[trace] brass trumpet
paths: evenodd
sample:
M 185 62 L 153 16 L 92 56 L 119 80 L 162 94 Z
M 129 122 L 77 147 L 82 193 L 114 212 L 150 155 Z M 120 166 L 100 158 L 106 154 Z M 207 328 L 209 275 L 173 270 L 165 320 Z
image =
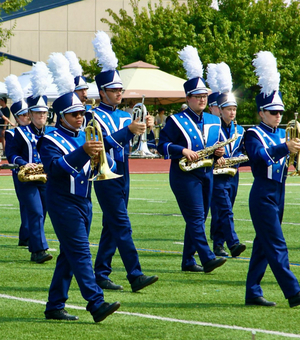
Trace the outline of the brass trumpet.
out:
M 296 138 L 300 138 L 300 124 L 297 119 L 299 113 L 295 112 L 294 115 L 295 119 L 288 122 L 285 132 L 286 132 L 286 141 L 288 141 L 292 140 Z M 300 161 L 299 152 L 295 153 L 291 153 L 287 159 L 286 162 L 287 167 L 291 166 L 289 165 L 294 165 L 295 167 L 295 171 L 289 174 L 289 176 L 299 176 L 300 174 Z M 296 166 L 295 164 L 296 161 Z
M 92 112 L 93 117 L 91 121 L 87 125 L 85 129 L 86 135 L 86 141 L 92 140 L 96 140 L 96 135 L 98 135 L 98 139 L 103 143 L 103 149 L 99 153 L 99 163 L 95 161 L 95 157 L 91 157 L 91 168 L 93 172 L 98 165 L 98 173 L 93 177 L 88 180 L 90 181 L 107 180 L 122 177 L 122 175 L 116 174 L 111 171 L 109 167 L 105 151 L 102 132 L 101 127 L 98 121 L 94 117 L 94 112 Z

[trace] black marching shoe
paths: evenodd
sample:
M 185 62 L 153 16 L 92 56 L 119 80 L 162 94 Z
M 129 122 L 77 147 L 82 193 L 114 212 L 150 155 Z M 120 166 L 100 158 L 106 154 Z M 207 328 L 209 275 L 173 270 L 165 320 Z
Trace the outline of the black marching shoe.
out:
M 62 309 L 58 310 L 46 311 L 44 312 L 46 319 L 61 320 L 65 320 L 72 321 L 80 319 L 77 316 L 68 314 L 68 313 L 65 309 Z
M 219 258 L 216 258 L 211 260 L 207 262 L 203 265 L 204 271 L 206 273 L 212 272 L 215 269 L 223 265 L 226 261 L 227 260 L 223 257 Z
M 43 251 L 36 252 L 31 254 L 31 261 L 35 262 L 39 264 L 41 264 L 52 259 L 53 257 L 52 255 L 45 252 L 45 250 L 41 250 Z
M 274 302 L 269 301 L 265 299 L 265 298 L 261 296 L 262 297 L 258 297 L 250 299 L 246 299 L 245 301 L 245 305 L 250 306 L 248 305 L 262 306 L 269 307 L 276 306 L 276 303 Z
M 224 257 L 228 256 L 228 254 L 225 250 L 223 246 L 217 246 L 214 250 L 214 254 L 217 256 L 223 256 L 221 257 L 226 256 Z
M 138 277 L 137 277 L 131 284 L 132 291 L 135 292 L 144 288 L 154 283 L 158 280 L 158 276 L 150 276 L 142 275 Z
M 204 272 L 204 270 L 202 266 L 197 264 L 195 264 L 193 265 L 184 267 L 183 269 L 182 267 L 182 271 L 197 272 Z
M 18 246 L 23 246 L 28 247 L 29 245 L 29 240 L 20 240 L 19 238 Z
M 246 245 L 245 245 L 241 243 L 237 244 L 236 244 L 230 248 L 231 255 L 232 257 L 236 257 L 240 255 L 240 254 L 246 250 Z
M 300 305 L 300 293 L 299 291 L 296 295 L 288 299 L 289 303 L 289 305 L 291 308 Z
M 115 302 L 111 304 L 105 302 L 101 304 L 101 305 L 96 312 L 95 311 L 92 315 L 95 322 L 100 322 L 102 321 L 108 316 L 115 312 L 120 306 L 120 302 Z
M 110 280 L 106 279 L 108 280 L 103 280 L 97 281 L 97 285 L 102 289 L 113 290 L 121 290 L 125 289 L 122 287 L 124 286 L 118 285 L 114 283 Z

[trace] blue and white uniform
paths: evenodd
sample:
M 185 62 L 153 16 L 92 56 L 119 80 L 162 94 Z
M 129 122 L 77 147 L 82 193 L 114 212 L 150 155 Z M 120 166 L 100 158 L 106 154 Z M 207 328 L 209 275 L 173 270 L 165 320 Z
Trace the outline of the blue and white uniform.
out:
M 126 111 L 115 109 L 111 106 L 100 102 L 100 106 L 94 110 L 94 117 L 100 123 L 102 130 L 105 149 L 116 163 L 116 173 L 124 176 L 112 180 L 94 181 L 94 187 L 97 198 L 103 213 L 103 227 L 97 255 L 95 262 L 95 273 L 97 281 L 108 280 L 112 270 L 111 263 L 112 259 L 117 247 L 127 272 L 127 278 L 130 283 L 143 274 L 141 270 L 138 254 L 132 239 L 132 231 L 127 209 L 129 194 L 129 170 L 128 166 L 129 142 L 134 136 L 130 131 L 128 127 L 132 120 L 131 115 Z M 87 123 L 92 117 L 87 113 Z
M 289 263 L 287 246 L 282 231 L 281 225 L 284 209 L 285 187 L 285 183 L 287 171 L 286 162 L 286 157 L 289 153 L 285 140 L 285 130 L 277 128 L 272 128 L 261 121 L 259 126 L 249 129 L 245 135 L 245 146 L 249 159 L 254 179 L 249 198 L 249 206 L 251 217 L 256 234 L 253 245 L 246 285 L 246 299 L 251 299 L 263 296 L 263 292 L 260 283 L 264 275 L 268 263 L 284 295 L 286 299 L 294 296 L 300 291 L 300 287 L 297 279 L 290 269 Z
M 240 242 L 234 228 L 233 210 L 232 211 L 238 189 L 239 177 L 239 171 L 233 176 L 225 174 L 214 175 L 213 184 L 213 192 L 211 204 L 211 235 L 213 238 L 213 250 L 220 245 L 222 248 L 225 240 L 229 249 Z M 225 146 L 225 151 L 224 158 L 238 157 L 243 155 L 244 147 L 243 139 L 244 137 L 244 129 L 239 125 L 237 126 L 238 139 Z M 225 141 L 233 137 L 235 133 L 235 127 L 233 121 L 228 125 L 221 119 L 222 130 L 221 133 Z M 238 168 L 239 164 L 232 167 Z
M 41 156 L 47 176 L 46 201 L 49 215 L 56 234 L 60 243 L 60 253 L 58 257 L 55 270 L 50 288 L 46 311 L 59 310 L 63 309 L 68 298 L 68 291 L 74 274 L 83 297 L 88 301 L 87 310 L 93 314 L 104 301 L 102 289 L 96 284 L 93 269 L 88 237 L 92 218 L 91 188 L 90 175 L 90 158 L 83 148 L 85 141 L 85 135 L 84 131 L 73 132 L 59 124 L 57 129 L 46 134 L 41 142 L 40 151 Z
M 44 224 L 47 212 L 45 198 L 46 184 L 40 181 L 20 182 L 18 179 L 18 184 L 21 201 L 24 203 L 27 214 L 29 226 L 29 252 L 35 253 L 49 248 L 45 237 L 44 228 Z M 53 129 L 53 127 L 47 127 L 39 129 L 32 123 L 26 126 L 20 126 L 15 129 L 15 135 L 13 139 L 11 151 L 11 162 L 20 166 L 26 165 L 28 163 L 32 163 L 41 164 L 40 154 L 37 150 L 37 144 L 39 140 L 44 134 Z
M 28 242 L 29 238 L 29 226 L 25 204 L 22 200 L 22 196 L 20 194 L 20 184 L 19 186 L 20 181 L 18 179 L 17 173 L 17 169 L 12 169 L 12 174 L 15 190 L 19 203 L 20 215 L 21 219 L 21 223 L 19 231 L 19 242 L 22 243 L 26 244 Z M 12 162 L 11 158 L 12 154 L 12 144 L 15 132 L 15 128 L 11 128 L 13 129 L 5 130 L 5 152 L 8 162 L 10 163 Z
M 215 145 L 221 138 L 221 124 L 219 118 L 204 112 L 199 116 L 189 108 L 184 111 L 168 117 L 165 127 L 161 130 L 158 147 L 158 152 L 163 155 L 167 159 L 171 159 L 169 179 L 171 188 L 177 200 L 180 209 L 186 223 L 182 264 L 182 270 L 186 267 L 195 265 L 196 261 L 194 257 L 195 252 L 197 251 L 202 265 L 215 258 L 214 253 L 210 250 L 205 233 L 205 222 L 210 207 L 212 191 L 213 179 L 212 167 L 206 167 L 200 168 L 187 172 L 182 171 L 179 166 L 179 160 L 183 157 L 182 150 L 186 148 L 196 151 Z

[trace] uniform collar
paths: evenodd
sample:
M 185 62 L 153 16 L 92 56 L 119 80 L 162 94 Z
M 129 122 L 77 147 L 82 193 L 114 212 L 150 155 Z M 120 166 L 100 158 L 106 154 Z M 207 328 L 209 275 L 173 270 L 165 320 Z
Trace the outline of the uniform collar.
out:
M 203 112 L 199 115 L 196 113 L 189 107 L 186 111 L 191 117 L 194 121 L 199 122 L 201 121 L 203 116 Z
M 275 128 L 271 127 L 263 122 L 260 122 L 260 127 L 264 130 L 271 133 L 276 133 L 277 129 L 275 126 Z
M 224 121 L 222 117 L 221 118 L 221 123 L 222 127 L 226 128 L 230 128 L 232 124 L 232 121 L 228 124 Z
M 105 103 L 101 102 L 99 106 L 99 107 L 107 110 L 114 111 L 118 108 L 117 107 L 116 105 L 115 107 Z
M 62 130 L 66 135 L 73 137 L 77 137 L 79 135 L 79 131 L 73 131 L 67 128 L 60 124 L 59 123 L 58 129 Z
M 31 121 L 30 126 L 35 135 L 39 136 L 43 135 L 45 131 L 45 127 L 43 127 L 40 129 L 38 129 Z

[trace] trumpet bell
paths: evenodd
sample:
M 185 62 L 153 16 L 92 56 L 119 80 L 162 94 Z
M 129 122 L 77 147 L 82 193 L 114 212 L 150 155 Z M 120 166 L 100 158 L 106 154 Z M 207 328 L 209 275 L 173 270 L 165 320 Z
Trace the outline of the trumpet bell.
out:
M 98 181 L 105 180 L 114 179 L 124 176 L 122 175 L 116 174 L 110 170 L 107 164 L 105 162 L 100 168 L 97 174 L 93 177 L 88 180 L 91 181 Z

